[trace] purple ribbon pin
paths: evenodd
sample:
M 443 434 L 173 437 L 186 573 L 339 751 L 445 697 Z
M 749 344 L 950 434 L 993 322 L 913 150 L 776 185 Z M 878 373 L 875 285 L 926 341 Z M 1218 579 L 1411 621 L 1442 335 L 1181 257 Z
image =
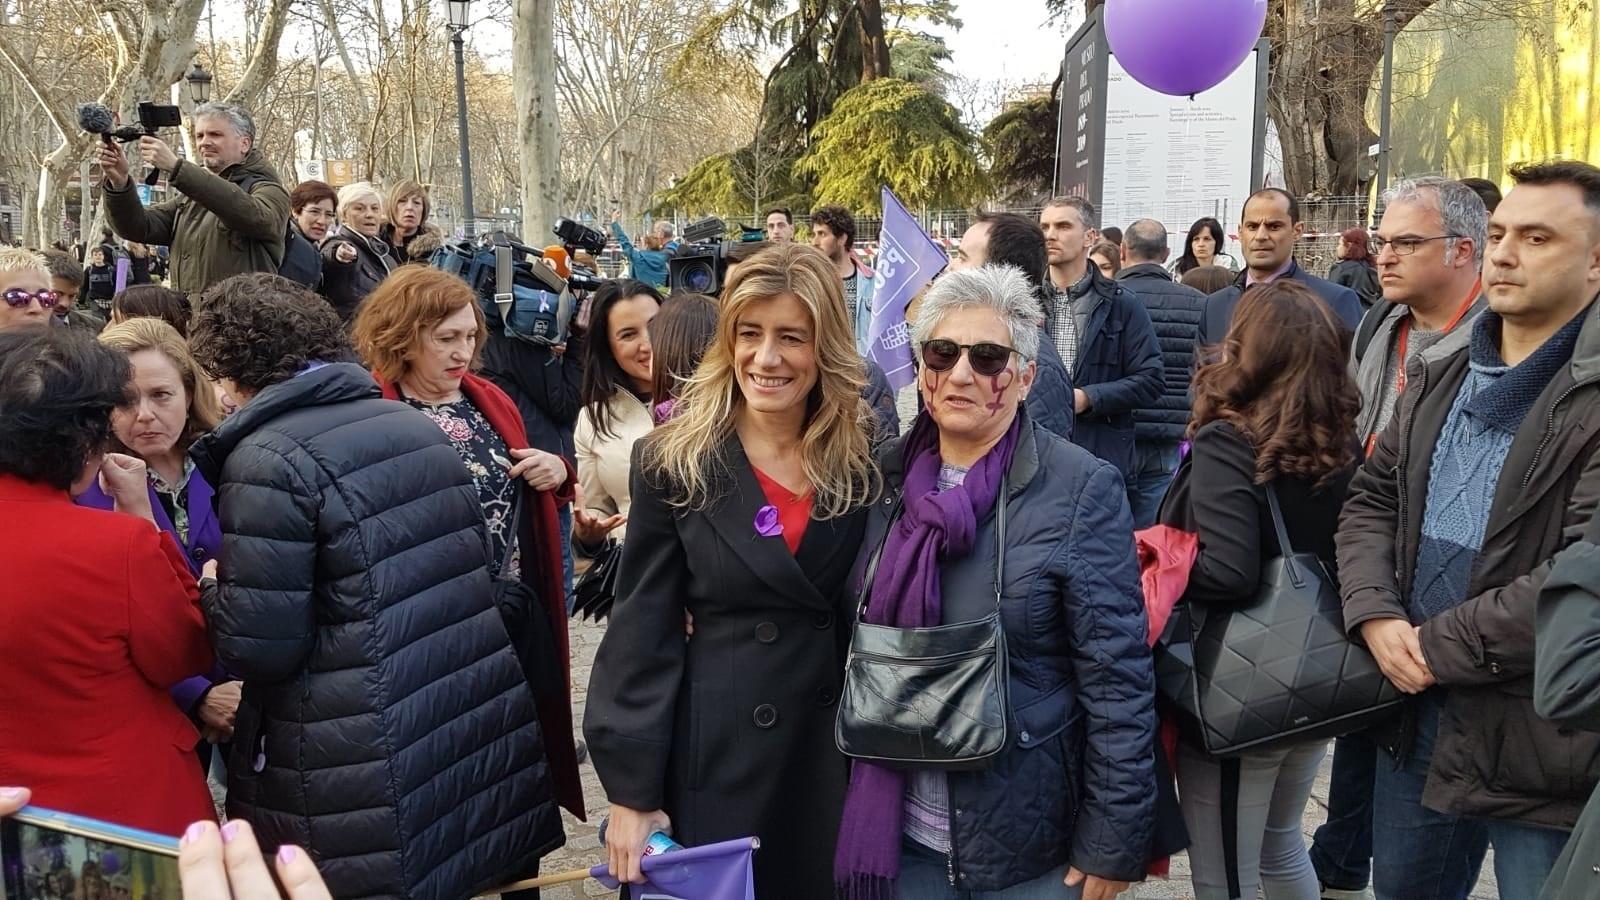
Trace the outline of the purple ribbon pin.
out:
M 774 537 L 781 536 L 784 530 L 779 518 L 779 511 L 775 506 L 768 504 L 759 509 L 754 520 L 754 527 L 757 534 L 762 537 Z

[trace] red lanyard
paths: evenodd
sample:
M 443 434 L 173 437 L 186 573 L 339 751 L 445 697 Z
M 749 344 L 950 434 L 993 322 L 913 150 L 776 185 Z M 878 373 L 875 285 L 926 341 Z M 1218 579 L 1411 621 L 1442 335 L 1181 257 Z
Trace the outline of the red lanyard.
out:
M 1396 353 L 1396 396 L 1402 395 L 1407 385 L 1407 356 L 1412 319 L 1409 314 L 1400 322 Z M 1466 299 L 1442 332 L 1447 334 L 1457 326 L 1472 307 L 1480 293 L 1481 281 L 1476 283 Z M 1379 435 L 1371 434 L 1367 443 L 1367 453 L 1370 457 Z
M 1397 349 L 1397 359 L 1396 394 L 1403 393 L 1407 383 L 1407 355 L 1410 331 L 1413 317 L 1409 315 L 1400 322 Z M 1448 334 L 1460 323 L 1479 295 L 1479 282 L 1475 282 L 1473 289 L 1453 317 L 1443 329 L 1443 333 Z

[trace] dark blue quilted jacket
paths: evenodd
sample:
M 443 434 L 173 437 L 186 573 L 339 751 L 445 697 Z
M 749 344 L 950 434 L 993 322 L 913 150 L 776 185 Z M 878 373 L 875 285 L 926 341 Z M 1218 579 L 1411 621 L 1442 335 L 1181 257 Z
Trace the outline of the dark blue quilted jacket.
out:
M 1204 311 L 1206 295 L 1191 287 L 1175 282 L 1160 264 L 1146 263 L 1126 267 L 1117 276 L 1143 299 L 1159 344 L 1163 363 L 1162 393 L 1154 402 L 1133 411 L 1136 441 L 1175 444 L 1183 440 L 1191 409 L 1190 385 L 1194 368 L 1194 349 Z
M 1087 873 L 1120 880 L 1144 878 L 1154 819 L 1154 679 L 1130 515 L 1120 473 L 1084 450 L 1026 421 L 1007 481 L 1008 509 L 1002 612 L 1009 652 L 1011 743 L 986 769 L 950 774 L 954 876 L 961 891 L 995 891 L 1036 878 L 1069 862 Z M 943 622 L 978 620 L 993 610 L 996 540 L 993 516 L 980 525 L 973 554 L 942 566 Z M 901 438 L 879 452 L 889 494 L 873 506 L 863 558 L 882 540 L 903 479 Z
M 402 403 L 382 400 L 372 376 L 355 364 L 326 366 L 265 389 L 192 449 L 198 470 L 216 487 L 223 533 L 221 584 L 202 599 L 218 661 L 245 681 L 229 768 L 229 814 L 250 821 L 265 848 L 291 842 L 310 849 L 334 897 L 400 897 L 456 900 L 534 873 L 538 858 L 563 840 L 531 693 L 492 598 L 483 512 L 467 470 L 437 424 Z

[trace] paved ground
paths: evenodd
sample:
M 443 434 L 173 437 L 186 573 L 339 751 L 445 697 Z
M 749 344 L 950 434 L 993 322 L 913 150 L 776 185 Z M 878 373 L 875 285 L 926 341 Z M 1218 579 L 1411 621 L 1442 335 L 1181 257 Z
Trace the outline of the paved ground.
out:
M 582 823 L 563 812 L 568 838 L 567 845 L 545 860 L 541 871 L 549 873 L 593 866 L 604 860 L 597 836 L 597 825 L 607 806 L 592 766 L 581 767 L 590 822 Z M 574 622 L 572 631 L 575 718 L 581 722 L 593 659 L 604 627 Z M 1171 878 L 1166 881 L 1152 881 L 1137 886 L 1130 895 L 1139 900 L 1163 900 L 1192 897 L 1186 857 L 1180 855 L 1174 859 Z M 1304 823 L 1308 842 L 1312 832 L 1326 817 L 1326 800 L 1329 763 L 1326 759 L 1311 798 L 1307 805 Z M 592 879 L 574 885 L 548 888 L 542 892 L 543 900 L 571 900 L 612 895 Z M 1485 874 L 1472 896 L 1473 900 L 1492 900 L 1498 896 L 1490 861 L 1485 863 Z

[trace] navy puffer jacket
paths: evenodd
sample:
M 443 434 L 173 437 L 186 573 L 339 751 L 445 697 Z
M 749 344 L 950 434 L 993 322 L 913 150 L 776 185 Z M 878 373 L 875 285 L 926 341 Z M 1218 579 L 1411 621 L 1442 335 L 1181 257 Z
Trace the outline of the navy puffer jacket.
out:
M 483 513 L 467 470 L 437 424 L 402 403 L 382 400 L 370 373 L 344 362 L 313 370 L 262 391 L 191 450 L 199 471 L 216 487 L 223 534 L 220 583 L 201 597 L 218 661 L 245 681 L 228 768 L 230 815 L 249 820 L 267 849 L 288 842 L 309 848 L 335 897 L 462 898 L 535 872 L 538 858 L 564 841 L 531 694 L 492 599 Z
M 1002 613 L 1009 654 L 1011 744 L 985 769 L 949 774 L 955 878 L 960 891 L 992 892 L 1039 877 L 1068 863 L 1087 873 L 1117 880 L 1142 880 L 1152 840 L 1156 796 L 1154 678 L 1130 514 L 1120 473 L 1111 465 L 1025 419 L 1006 484 L 1008 511 Z M 993 514 L 979 525 L 972 555 L 942 565 L 943 624 L 977 620 L 993 611 L 996 540 Z M 904 480 L 901 438 L 879 451 L 887 495 L 873 505 L 861 564 L 882 541 Z M 859 563 L 854 582 L 859 590 L 863 566 Z
M 1177 444 L 1183 440 L 1191 410 L 1190 384 L 1195 367 L 1194 352 L 1206 301 L 1205 294 L 1189 286 L 1175 282 L 1159 263 L 1143 263 L 1124 267 L 1116 278 L 1136 291 L 1148 313 L 1160 348 L 1163 364 L 1163 386 L 1159 397 L 1152 403 L 1133 410 L 1136 442 Z

